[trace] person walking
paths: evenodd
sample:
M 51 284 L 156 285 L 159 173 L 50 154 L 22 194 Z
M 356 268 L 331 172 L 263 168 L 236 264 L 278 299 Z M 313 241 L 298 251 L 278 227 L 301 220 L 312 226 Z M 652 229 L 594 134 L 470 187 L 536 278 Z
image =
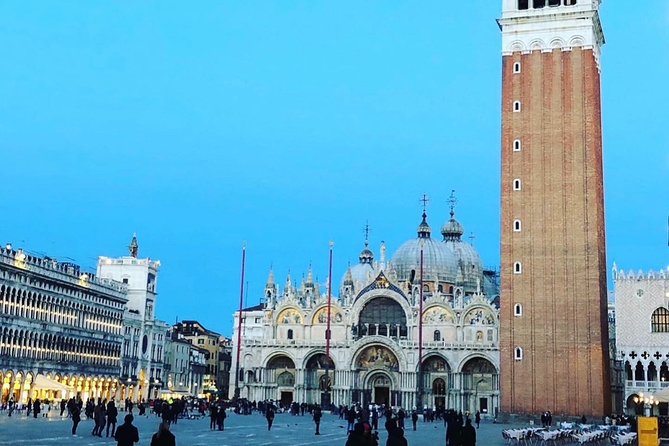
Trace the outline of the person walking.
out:
M 481 420 L 481 416 L 480 411 L 477 411 L 475 415 L 475 418 L 476 428 L 479 429 Z
M 159 426 L 159 430 L 152 437 L 151 441 L 150 446 L 176 446 L 176 440 L 174 435 L 170 431 L 170 423 L 162 422 Z
M 117 442 L 117 446 L 133 446 L 133 444 L 139 442 L 139 436 L 137 428 L 132 424 L 134 416 L 130 413 L 125 416 L 123 424 L 117 428 L 114 438 Z
M 66 407 L 66 401 L 63 397 L 60 402 L 60 416 L 62 417 L 65 411 Z
M 15 403 L 13 397 L 14 396 L 11 396 L 8 403 L 9 407 L 8 416 L 11 417 L 13 412 L 15 408 Z
M 80 413 L 81 414 L 79 407 L 75 404 L 71 409 L 70 411 L 73 425 L 72 424 L 72 429 L 71 431 L 73 436 L 76 436 L 76 433 L 77 427 L 81 419 Z
M 418 416 L 417 411 L 414 409 L 411 416 L 413 427 L 413 431 L 416 431 L 417 426 Z
M 313 419 L 315 423 L 316 430 L 315 435 L 320 435 L 320 424 L 322 416 L 322 412 L 320 407 L 318 405 L 314 408 L 313 415 Z
M 270 431 L 272 426 L 275 415 L 274 411 L 272 407 L 268 407 L 266 413 L 266 417 L 268 425 L 268 431 Z
M 462 446 L 476 446 L 476 430 L 473 426 L 470 419 L 467 418 L 465 426 L 462 430 L 461 441 Z
M 115 434 L 117 421 L 118 411 L 113 400 L 107 404 L 107 420 L 106 437 L 110 437 L 110 427 L 111 429 L 111 437 L 113 438 Z

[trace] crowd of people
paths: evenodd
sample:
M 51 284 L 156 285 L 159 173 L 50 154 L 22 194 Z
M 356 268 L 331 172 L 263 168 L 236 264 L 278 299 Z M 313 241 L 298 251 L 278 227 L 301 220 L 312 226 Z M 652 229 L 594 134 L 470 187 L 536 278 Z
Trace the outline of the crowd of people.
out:
M 181 418 L 193 419 L 210 416 L 209 430 L 224 431 L 228 411 L 241 415 L 261 414 L 266 420 L 268 432 L 272 427 L 277 413 L 284 413 L 293 416 L 310 416 L 314 423 L 314 435 L 321 435 L 320 427 L 323 416 L 321 405 L 293 402 L 286 405 L 274 400 L 250 401 L 243 399 L 232 401 L 217 400 L 212 402 L 194 399 L 157 399 L 149 403 L 142 401 L 136 404 L 127 398 L 119 407 L 114 400 L 90 399 L 84 403 L 79 397 L 46 405 L 38 400 L 29 400 L 26 406 L 28 416 L 38 417 L 45 410 L 60 406 L 60 415 L 69 417 L 72 422 L 72 435 L 76 436 L 78 426 L 84 416 L 93 422 L 91 436 L 114 438 L 119 446 L 132 446 L 139 441 L 139 430 L 133 425 L 135 408 L 138 416 L 156 416 L 160 421 L 158 430 L 152 437 L 151 446 L 174 446 L 177 440 L 169 428 Z M 473 421 L 468 413 L 425 408 L 419 413 L 416 409 L 406 410 L 401 407 L 394 408 L 372 404 L 365 406 L 354 404 L 349 406 L 331 407 L 333 415 L 346 422 L 346 446 L 379 446 L 379 423 L 387 433 L 386 446 L 408 446 L 405 429 L 417 430 L 418 420 L 422 417 L 424 423 L 432 423 L 436 420 L 443 420 L 446 428 L 446 446 L 474 446 L 476 442 L 476 430 L 481 420 L 480 413 L 476 413 Z M 542 415 L 542 424 L 550 426 L 552 418 L 548 411 Z M 119 411 L 124 411 L 123 423 L 117 427 Z M 8 415 L 12 415 L 12 406 Z

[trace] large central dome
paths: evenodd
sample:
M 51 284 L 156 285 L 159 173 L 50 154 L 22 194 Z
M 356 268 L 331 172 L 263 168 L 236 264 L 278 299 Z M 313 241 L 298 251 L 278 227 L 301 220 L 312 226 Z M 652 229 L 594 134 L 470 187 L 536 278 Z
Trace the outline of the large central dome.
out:
M 431 239 L 431 229 L 427 222 L 427 216 L 423 212 L 423 219 L 418 229 L 418 237 L 402 244 L 393 257 L 391 263 L 399 281 L 420 281 L 420 253 L 422 247 L 423 253 L 423 280 L 444 282 L 455 283 L 458 269 L 458 259 L 450 245 Z

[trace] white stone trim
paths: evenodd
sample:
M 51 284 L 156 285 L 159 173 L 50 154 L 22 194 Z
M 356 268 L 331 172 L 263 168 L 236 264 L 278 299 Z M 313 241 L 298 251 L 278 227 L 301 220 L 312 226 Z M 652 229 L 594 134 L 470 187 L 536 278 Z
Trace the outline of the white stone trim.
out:
M 524 54 L 533 51 L 551 52 L 556 49 L 569 51 L 577 47 L 584 49 L 592 49 L 598 65 L 602 46 L 605 42 L 604 36 L 598 12 L 599 6 L 599 0 L 580 1 L 576 6 L 547 7 L 539 9 L 518 10 L 514 8 L 515 1 L 506 1 L 501 19 L 497 21 L 502 31 L 502 55 L 510 55 L 518 51 Z

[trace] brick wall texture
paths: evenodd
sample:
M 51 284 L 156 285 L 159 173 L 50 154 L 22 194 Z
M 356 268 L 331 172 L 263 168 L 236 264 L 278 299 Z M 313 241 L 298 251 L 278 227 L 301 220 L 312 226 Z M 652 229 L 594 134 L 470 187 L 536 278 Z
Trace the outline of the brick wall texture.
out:
M 599 70 L 592 50 L 576 48 L 570 51 L 516 53 L 503 57 L 502 131 L 501 302 L 501 382 L 502 412 L 510 414 L 533 413 L 550 410 L 555 414 L 597 416 L 610 413 L 611 404 L 608 341 L 600 86 Z M 515 347 L 523 348 L 523 360 L 514 360 Z M 513 232 L 513 222 L 517 219 L 522 221 L 522 232 Z M 514 262 L 522 262 L 522 274 L 514 274 Z M 523 311 L 520 317 L 514 315 L 514 304 L 521 304 Z M 513 190 L 513 179 L 521 179 L 521 191 Z M 521 140 L 522 151 L 513 151 L 513 141 Z M 521 101 L 521 112 L 513 112 L 513 101 Z M 521 73 L 513 73 L 515 62 L 521 62 Z

